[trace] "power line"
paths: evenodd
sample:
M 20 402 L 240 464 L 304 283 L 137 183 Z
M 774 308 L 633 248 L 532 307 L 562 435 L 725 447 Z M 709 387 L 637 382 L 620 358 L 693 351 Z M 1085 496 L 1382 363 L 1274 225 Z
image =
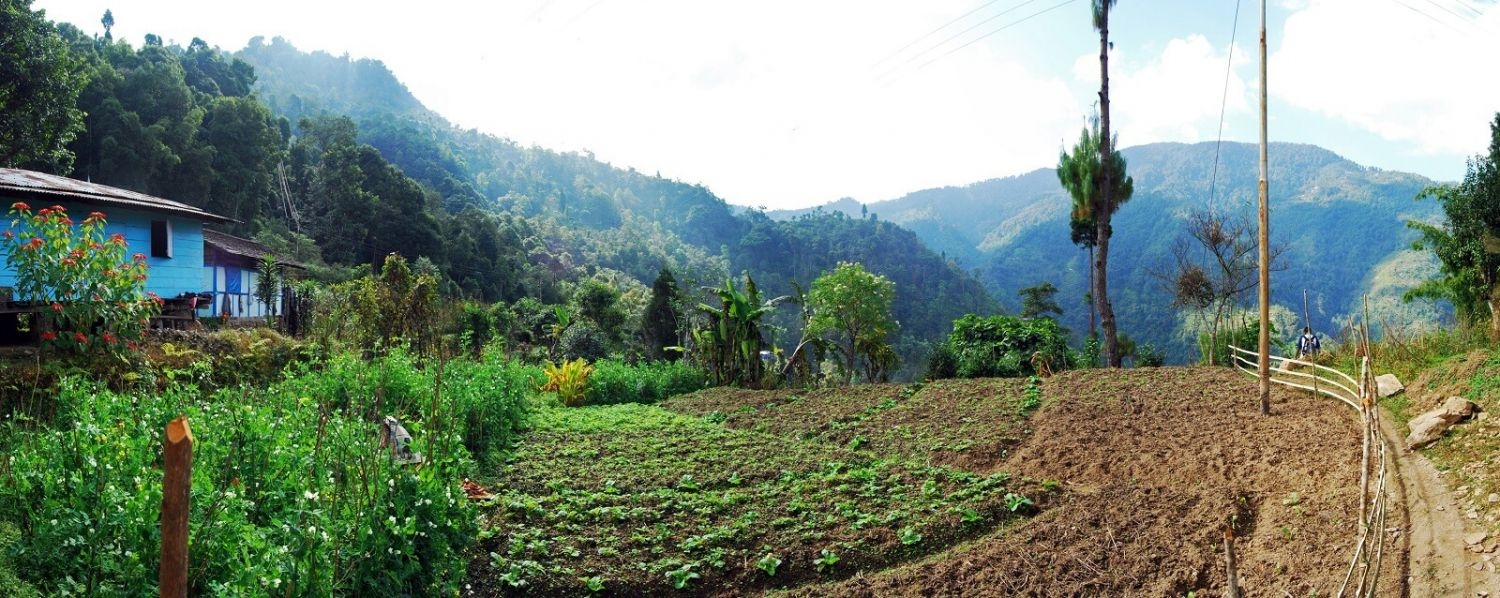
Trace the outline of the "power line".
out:
M 877 67 L 900 54 L 911 47 L 944 29 L 1000 1 L 1001 0 L 989 0 L 989 1 L 953 19 L 913 40 L 890 54 L 874 65 Z
M 1233 19 L 1232 30 L 1228 52 L 1224 89 L 1221 101 L 1221 114 L 1215 148 L 1213 167 L 1211 177 L 1209 207 L 1212 212 L 1216 202 L 1216 184 L 1225 117 L 1227 110 L 1227 97 L 1232 70 L 1234 45 L 1237 38 L 1237 26 L 1240 9 L 1240 0 L 1236 0 L 1235 10 Z
M 943 58 L 966 48 L 973 44 L 992 36 L 1012 27 L 1077 1 L 1078 0 L 1064 0 L 1064 1 L 1023 18 L 1000 27 L 971 40 L 958 47 L 925 62 L 916 68 L 919 70 Z M 1028 4 L 1032 0 L 1028 0 Z
M 1407 3 L 1403 0 L 1391 0 L 1391 1 L 1436 23 L 1447 27 L 1457 33 L 1464 33 L 1452 25 L 1442 20 Z
M 1037 0 L 1025 0 L 1024 2 L 983 19 L 967 28 L 944 39 L 911 56 L 904 62 L 884 74 L 886 75 L 892 74 L 901 68 L 920 59 L 925 55 L 983 25 L 1032 3 Z M 919 69 L 932 61 L 927 62 L 917 68 Z M 958 48 L 966 47 L 968 43 Z

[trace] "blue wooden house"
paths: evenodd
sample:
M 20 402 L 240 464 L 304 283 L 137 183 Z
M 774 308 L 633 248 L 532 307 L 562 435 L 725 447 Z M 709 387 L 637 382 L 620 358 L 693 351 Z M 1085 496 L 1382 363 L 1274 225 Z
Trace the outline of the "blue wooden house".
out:
M 121 233 L 127 241 L 129 254 L 143 253 L 150 269 L 146 289 L 168 300 L 196 295 L 204 290 L 204 224 L 229 223 L 234 220 L 183 203 L 136 192 L 44 173 L 0 167 L 0 210 L 8 211 L 14 202 L 25 202 L 35 210 L 56 205 L 63 206 L 74 219 L 80 221 L 91 212 L 101 212 L 106 216 L 106 234 Z M 25 309 L 13 304 L 8 290 L 16 284 L 16 272 L 0 254 L 0 312 L 13 314 Z M 0 222 L 0 226 L 9 227 L 9 218 Z M 0 320 L 0 329 L 7 323 Z
M 268 248 L 260 243 L 211 230 L 204 230 L 204 272 L 200 289 L 208 295 L 208 301 L 197 304 L 199 317 L 220 317 L 228 319 L 250 318 L 261 319 L 270 316 L 287 314 L 284 305 L 288 298 L 285 287 L 269 305 L 262 303 L 256 295 L 259 279 L 259 262 L 270 255 L 282 269 L 283 275 L 294 275 L 289 271 L 304 270 L 305 266 L 299 262 L 273 256 Z

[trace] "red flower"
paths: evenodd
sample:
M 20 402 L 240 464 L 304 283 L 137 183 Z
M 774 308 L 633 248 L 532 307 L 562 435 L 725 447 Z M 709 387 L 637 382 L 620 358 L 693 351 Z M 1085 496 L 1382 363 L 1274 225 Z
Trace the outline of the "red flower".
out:
M 15 234 L 9 230 L 4 230 L 6 231 L 0 232 L 0 236 L 7 240 L 15 237 Z
M 102 336 L 103 340 L 108 344 L 114 344 L 116 341 L 115 337 L 109 332 L 105 332 Z
M 88 217 L 91 219 L 104 219 L 106 218 L 105 214 L 101 212 L 96 211 L 90 213 Z
M 144 282 L 147 278 L 148 277 L 144 274 L 137 274 L 134 278 L 138 281 Z
M 43 239 L 39 237 L 33 237 L 27 245 L 32 249 L 37 249 L 41 247 L 44 243 Z
M 80 332 L 75 332 L 74 338 L 78 343 L 83 344 L 87 344 L 88 338 L 84 333 Z
M 125 238 L 123 234 L 119 233 L 115 233 L 110 236 L 110 242 L 123 245 L 125 242 Z
M 74 225 L 74 221 L 69 218 L 65 216 L 64 216 L 61 221 L 65 224 L 69 226 L 70 226 Z
M 146 260 L 146 256 L 142 253 L 135 253 L 132 260 L 140 262 Z
M 53 211 L 60 213 L 65 213 L 66 209 L 60 205 L 55 205 L 50 208 Z
M 70 267 L 76 266 L 76 260 L 72 258 L 66 258 L 61 261 L 62 265 Z
M 43 208 L 37 212 L 37 216 L 45 217 L 50 215 L 52 211 L 47 208 Z
M 31 209 L 29 205 L 24 202 L 19 202 L 19 201 L 12 204 L 11 209 L 19 211 L 28 211 Z
M 55 312 L 60 312 L 63 310 L 63 306 L 57 302 L 53 302 L 51 306 Z
M 107 277 L 115 277 L 118 273 L 112 268 L 108 268 L 102 273 Z
M 50 331 L 45 331 L 41 333 L 40 338 L 44 341 L 52 341 L 56 340 L 57 336 L 54 332 Z
M 137 350 L 139 345 L 134 341 L 127 341 L 126 343 L 128 348 L 133 351 Z

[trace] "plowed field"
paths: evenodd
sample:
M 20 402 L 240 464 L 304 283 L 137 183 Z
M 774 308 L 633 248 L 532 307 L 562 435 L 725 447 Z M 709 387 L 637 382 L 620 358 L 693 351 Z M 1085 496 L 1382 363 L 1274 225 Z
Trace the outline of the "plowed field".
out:
M 1035 517 L 914 563 L 793 590 L 797 595 L 1144 596 L 1225 595 L 1224 531 L 1234 530 L 1240 583 L 1247 596 L 1335 595 L 1346 574 L 1357 531 L 1360 446 L 1357 417 L 1346 407 L 1333 401 L 1273 388 L 1273 415 L 1259 415 L 1255 379 L 1224 368 L 1161 368 L 1063 373 L 1040 383 L 1044 405 L 1026 418 L 1013 407 L 1025 380 L 946 381 L 929 385 L 894 406 L 836 426 L 813 394 L 798 399 L 796 409 L 764 407 L 785 399 L 785 393 L 720 390 L 670 401 L 667 408 L 693 413 L 739 409 L 725 424 L 838 441 L 866 435 L 871 450 L 899 451 L 977 473 L 1004 472 L 1062 485 Z M 1381 574 L 1383 595 L 1399 595 L 1404 555 L 1393 554 Z

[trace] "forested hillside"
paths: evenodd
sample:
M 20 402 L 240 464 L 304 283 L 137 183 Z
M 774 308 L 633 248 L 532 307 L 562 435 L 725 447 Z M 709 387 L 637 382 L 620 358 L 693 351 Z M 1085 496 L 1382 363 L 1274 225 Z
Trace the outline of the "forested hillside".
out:
M 1440 214 L 1437 202 L 1416 202 L 1415 195 L 1433 182 L 1419 176 L 1363 167 L 1315 146 L 1275 143 L 1270 147 L 1272 243 L 1285 251 L 1272 277 L 1273 303 L 1281 308 L 1282 329 L 1301 327 L 1302 293 L 1306 289 L 1312 326 L 1330 334 L 1361 308 L 1361 299 L 1369 295 L 1375 327 L 1433 323 L 1441 315 L 1431 303 L 1401 304 L 1400 295 L 1437 269 L 1430 256 L 1409 251 L 1416 234 L 1405 226 L 1406 220 L 1433 220 Z M 992 294 L 1014 305 L 1019 289 L 1047 281 L 1058 287 L 1063 323 L 1078 334 L 1088 329 L 1088 311 L 1082 298 L 1087 287 L 1087 252 L 1069 241 L 1069 199 L 1051 169 L 981 182 L 966 186 L 924 190 L 896 199 L 863 205 L 846 199 L 821 209 L 856 214 L 865 211 L 913 230 L 929 245 L 976 273 Z M 1164 143 L 1124 149 L 1135 184 L 1135 196 L 1117 213 L 1111 258 L 1111 297 L 1124 331 L 1137 341 L 1167 348 L 1174 362 L 1193 356 L 1188 319 L 1177 306 L 1160 275 L 1172 268 L 1174 246 L 1185 239 L 1189 215 L 1211 208 L 1231 218 L 1254 218 L 1258 170 L 1255 145 L 1222 143 L 1215 181 L 1215 143 L 1186 144 Z M 787 220 L 801 212 L 774 212 L 770 217 Z M 1253 303 L 1253 290 L 1244 299 Z
M 585 279 L 601 280 L 626 300 L 627 319 L 609 337 L 629 338 L 637 324 L 645 287 L 664 267 L 675 274 L 689 309 L 705 296 L 697 290 L 748 271 L 768 298 L 789 293 L 843 261 L 859 262 L 895 282 L 898 292 L 893 311 L 902 324 L 894 342 L 910 365 L 917 368 L 928 342 L 946 335 L 953 320 L 967 312 L 991 312 L 996 306 L 979 283 L 923 246 L 914 234 L 887 223 L 822 214 L 779 225 L 755 213 L 739 214 L 707 188 L 604 164 L 591 155 L 523 147 L 509 140 L 456 127 L 421 105 L 380 61 L 302 52 L 285 40 L 256 38 L 232 55 L 197 37 L 185 48 L 149 35 L 140 48 L 108 34 L 92 38 L 70 24 L 59 24 L 60 35 L 83 66 L 87 80 L 76 107 L 88 117 L 70 145 L 74 163 L 32 164 L 28 166 L 192 203 L 235 219 L 226 232 L 253 237 L 310 266 L 314 277 L 334 282 L 380 266 L 388 253 L 403 253 L 419 272 L 437 273 L 445 293 L 457 299 L 510 304 L 527 297 L 544 304 L 567 304 Z M 772 317 L 774 335 L 795 340 L 802 321 L 790 305 Z

